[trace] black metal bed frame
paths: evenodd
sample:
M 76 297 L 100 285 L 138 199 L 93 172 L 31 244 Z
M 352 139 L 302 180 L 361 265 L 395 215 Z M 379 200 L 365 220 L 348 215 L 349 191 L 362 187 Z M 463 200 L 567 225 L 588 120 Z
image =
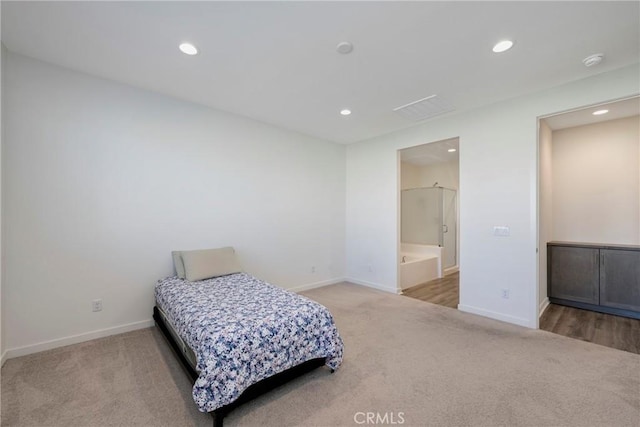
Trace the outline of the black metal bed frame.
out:
M 302 363 L 289 369 L 260 381 L 250 386 L 234 401 L 226 405 L 211 412 L 214 427 L 223 427 L 223 418 L 230 412 L 237 407 L 267 392 L 325 364 L 325 358 L 317 358 Z M 157 307 L 154 306 L 153 313 L 153 317 L 157 325 L 165 337 L 184 368 L 193 382 L 198 378 L 198 374 L 188 361 L 169 331 L 168 328 L 159 312 Z

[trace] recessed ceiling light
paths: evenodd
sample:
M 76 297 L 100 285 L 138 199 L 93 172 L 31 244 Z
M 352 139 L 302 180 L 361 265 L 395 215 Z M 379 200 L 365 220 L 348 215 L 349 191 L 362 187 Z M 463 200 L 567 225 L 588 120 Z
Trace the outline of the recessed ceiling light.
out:
M 451 152 L 456 152 L 457 150 L 455 148 L 451 148 L 446 151 L 453 153 Z
M 513 42 L 509 40 L 505 40 L 498 42 L 492 49 L 494 53 L 500 53 L 508 50 L 513 46 Z
M 193 45 L 189 43 L 183 43 L 179 45 L 179 49 L 184 53 L 188 55 L 196 55 L 198 52 L 197 48 Z
M 344 41 L 339 43 L 336 48 L 337 52 L 342 54 L 346 54 L 350 53 L 353 49 L 353 45 L 349 42 Z
M 351 114 L 351 110 L 347 109 L 344 109 L 340 111 L 340 114 L 344 116 L 347 116 Z
M 605 114 L 609 112 L 609 110 L 605 109 L 601 110 L 598 110 L 592 113 L 592 114 L 598 116 L 596 115 L 601 115 Z

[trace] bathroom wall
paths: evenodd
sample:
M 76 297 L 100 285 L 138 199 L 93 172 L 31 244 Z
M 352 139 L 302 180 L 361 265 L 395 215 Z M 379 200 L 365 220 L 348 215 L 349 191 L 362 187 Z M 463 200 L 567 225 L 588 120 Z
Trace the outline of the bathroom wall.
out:
M 415 165 L 414 164 L 402 161 L 401 164 L 401 189 L 403 190 L 413 188 L 419 188 L 421 180 L 420 179 L 421 166 Z
M 456 159 L 456 161 L 437 163 L 421 166 L 412 164 L 407 162 L 401 162 L 401 189 L 425 187 L 432 187 L 436 181 L 439 186 L 455 189 L 459 189 L 459 163 Z

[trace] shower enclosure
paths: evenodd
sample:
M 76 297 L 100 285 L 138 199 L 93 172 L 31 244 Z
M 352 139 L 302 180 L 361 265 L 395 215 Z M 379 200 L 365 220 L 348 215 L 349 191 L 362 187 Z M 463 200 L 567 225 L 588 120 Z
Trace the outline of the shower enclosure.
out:
M 426 187 L 405 190 L 401 191 L 401 242 L 408 243 L 439 246 L 443 248 L 443 257 L 442 264 L 444 269 L 457 266 L 456 252 L 457 238 L 456 234 L 457 204 L 456 190 L 442 187 Z

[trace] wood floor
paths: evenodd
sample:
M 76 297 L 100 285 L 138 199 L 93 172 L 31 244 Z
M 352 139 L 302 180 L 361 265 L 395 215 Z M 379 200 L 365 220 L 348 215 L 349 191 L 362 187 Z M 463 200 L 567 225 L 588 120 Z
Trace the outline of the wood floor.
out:
M 640 320 L 606 314 L 559 305 L 551 304 L 545 311 L 540 319 L 540 329 L 566 336 L 634 353 L 640 354 Z
M 589 311 L 555 304 L 551 304 L 545 311 L 540 320 L 540 329 L 577 339 L 633 353 L 640 354 L 640 320 Z M 403 295 L 409 297 L 456 309 L 459 302 L 459 271 L 438 279 L 403 290 Z
M 457 309 L 459 301 L 459 271 L 448 275 L 443 278 L 435 280 L 409 288 L 403 291 L 403 295 L 409 297 L 448 307 Z

